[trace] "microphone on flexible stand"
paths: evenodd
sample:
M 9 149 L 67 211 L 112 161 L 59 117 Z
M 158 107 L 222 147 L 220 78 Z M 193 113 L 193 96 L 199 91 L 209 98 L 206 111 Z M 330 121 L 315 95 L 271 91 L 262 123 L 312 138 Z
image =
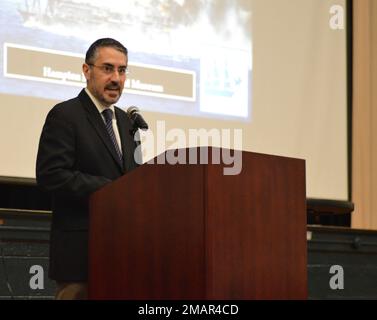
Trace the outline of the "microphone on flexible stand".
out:
M 128 117 L 130 118 L 133 123 L 133 127 L 134 131 L 137 131 L 139 129 L 144 130 L 148 130 L 148 125 L 139 112 L 139 111 L 138 107 L 134 106 L 130 106 L 127 110 Z
M 130 132 L 131 136 L 134 137 L 136 132 L 138 131 L 138 129 L 144 130 L 148 130 L 148 125 L 142 116 L 139 112 L 140 111 L 138 107 L 134 106 L 130 106 L 127 110 L 127 114 L 132 123 L 133 128 Z M 140 139 L 135 139 L 137 145 L 140 145 Z

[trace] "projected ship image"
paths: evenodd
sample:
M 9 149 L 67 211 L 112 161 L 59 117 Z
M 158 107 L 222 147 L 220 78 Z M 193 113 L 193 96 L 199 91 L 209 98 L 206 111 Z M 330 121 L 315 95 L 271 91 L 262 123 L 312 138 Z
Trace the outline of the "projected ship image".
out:
M 250 40 L 248 35 L 250 26 L 251 14 L 236 1 L 187 0 L 133 0 L 129 1 L 111 0 L 104 1 L 94 0 L 25 0 L 18 3 L 17 10 L 25 27 L 43 29 L 48 32 L 87 39 L 88 37 L 106 33 L 126 35 L 128 40 L 136 40 L 132 45 L 138 45 L 146 39 L 157 43 L 163 42 L 164 46 L 159 46 L 154 49 L 162 51 L 161 47 L 166 47 L 165 55 L 182 51 L 190 50 L 189 54 L 198 54 L 197 49 L 199 43 L 209 43 L 219 45 L 230 44 L 231 46 L 245 49 L 249 46 Z M 173 42 L 180 44 L 173 47 Z
M 125 43 L 129 51 L 129 67 L 130 73 L 125 88 L 127 95 L 122 96 L 120 103 L 138 105 L 146 110 L 212 117 L 231 116 L 247 119 L 250 114 L 251 74 L 252 70 L 251 15 L 250 2 L 246 0 L 124 0 L 0 0 L 0 15 L 2 26 L 0 30 L 0 58 L 4 57 L 0 72 L 4 76 L 0 78 L 1 91 L 22 95 L 62 100 L 68 95 L 74 95 L 78 86 L 85 86 L 85 79 L 81 73 L 82 59 L 89 44 L 99 38 L 110 37 Z M 22 56 L 23 61 L 34 61 L 33 70 L 19 67 L 11 58 Z M 148 90 L 156 87 L 160 90 Z M 18 79 L 16 86 L 13 79 Z
M 18 6 L 18 11 L 21 15 L 25 24 L 35 26 L 41 28 L 50 28 L 51 26 L 61 24 L 75 26 L 83 25 L 87 27 L 96 27 L 103 24 L 109 25 L 113 27 L 125 27 L 129 25 L 142 24 L 146 27 L 153 27 L 168 31 L 174 21 L 169 21 L 167 13 L 172 9 L 168 1 L 158 1 L 154 0 L 146 1 L 128 1 L 125 3 L 112 1 L 100 2 L 96 1 L 54 0 L 26 0 Z M 177 9 L 181 6 L 177 5 Z
M 168 0 L 114 1 L 52 0 L 26 0 L 18 5 L 18 11 L 21 15 L 25 24 L 31 26 L 48 29 L 52 26 L 61 24 L 75 26 L 82 25 L 88 27 L 97 27 L 105 24 L 114 27 L 119 27 L 124 28 L 131 25 L 141 25 L 150 31 L 150 28 L 159 29 L 160 32 L 168 32 L 174 28 L 177 24 L 186 25 L 194 24 L 198 17 L 198 12 L 205 7 L 210 8 L 210 1 L 203 1 L 191 0 L 189 3 L 184 0 Z

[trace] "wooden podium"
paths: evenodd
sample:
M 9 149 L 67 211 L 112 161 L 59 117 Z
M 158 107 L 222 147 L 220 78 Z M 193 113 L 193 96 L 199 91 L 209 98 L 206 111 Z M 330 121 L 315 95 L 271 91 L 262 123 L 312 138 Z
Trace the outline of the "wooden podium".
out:
M 214 164 L 145 164 L 93 194 L 90 201 L 89 299 L 292 299 L 307 299 L 306 201 L 305 186 L 305 161 L 289 158 L 246 152 L 242 152 L 242 172 L 237 175 L 223 175 L 224 165 Z

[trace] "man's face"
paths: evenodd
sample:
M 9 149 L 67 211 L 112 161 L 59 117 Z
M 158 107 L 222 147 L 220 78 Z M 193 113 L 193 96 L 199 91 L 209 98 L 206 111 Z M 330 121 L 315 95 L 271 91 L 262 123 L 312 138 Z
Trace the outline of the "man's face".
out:
M 126 73 L 124 71 L 128 63 L 128 58 L 121 52 L 111 47 L 103 47 L 97 49 L 94 62 L 89 65 L 85 63 L 83 66 L 83 72 L 87 81 L 87 87 L 89 90 L 103 105 L 108 106 L 117 102 L 121 96 L 126 78 Z

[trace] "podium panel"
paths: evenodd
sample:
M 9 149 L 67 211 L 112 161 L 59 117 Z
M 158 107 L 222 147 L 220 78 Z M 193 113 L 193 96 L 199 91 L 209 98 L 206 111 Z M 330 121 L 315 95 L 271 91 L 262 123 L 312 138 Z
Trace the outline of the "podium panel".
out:
M 94 299 L 301 299 L 307 299 L 306 203 L 305 184 L 305 164 L 303 160 L 246 152 L 242 152 L 242 171 L 237 175 L 224 175 L 224 165 L 211 163 L 211 155 L 208 164 L 146 164 L 129 173 L 93 194 L 90 201 L 89 288 L 89 298 Z

